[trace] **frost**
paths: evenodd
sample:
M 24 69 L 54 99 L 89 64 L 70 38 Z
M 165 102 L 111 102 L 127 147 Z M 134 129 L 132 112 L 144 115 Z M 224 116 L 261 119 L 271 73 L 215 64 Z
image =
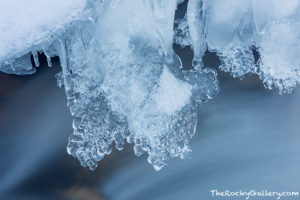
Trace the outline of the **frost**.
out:
M 222 62 L 220 69 L 229 72 L 232 76 L 242 78 L 248 74 L 258 74 L 267 88 L 277 87 L 281 93 L 290 92 L 299 83 L 300 21 L 299 4 L 298 0 L 189 0 L 183 19 L 174 19 L 178 4 L 187 3 L 181 0 L 121 0 L 107 1 L 93 0 L 63 1 L 57 0 L 41 2 L 36 0 L 25 1 L 17 0 L 5 0 L 0 2 L 0 71 L 19 75 L 34 73 L 39 64 L 38 54 L 43 52 L 47 59 L 48 67 L 52 66 L 51 57 L 59 56 L 63 71 L 56 75 L 58 86 L 64 88 L 67 96 L 67 104 L 73 117 L 73 133 L 70 137 L 67 150 L 70 155 L 77 157 L 83 166 L 95 169 L 102 158 L 111 153 L 114 146 L 121 151 L 125 142 L 134 143 L 134 150 L 136 155 L 148 154 L 148 161 L 158 170 L 165 166 L 170 158 L 178 157 L 185 158 L 190 156 L 189 142 L 194 134 L 197 121 L 197 110 L 202 103 L 216 96 L 218 92 L 218 83 L 215 71 L 203 65 L 202 59 L 206 51 L 216 51 Z M 192 70 L 185 70 L 180 59 L 173 51 L 173 42 L 183 47 L 190 46 L 194 53 Z M 31 63 L 32 56 L 35 68 Z

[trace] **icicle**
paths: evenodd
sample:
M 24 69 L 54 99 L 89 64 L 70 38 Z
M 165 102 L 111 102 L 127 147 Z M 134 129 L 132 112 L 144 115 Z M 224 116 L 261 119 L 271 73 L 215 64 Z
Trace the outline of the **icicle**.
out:
M 192 44 L 194 52 L 193 66 L 196 67 L 202 66 L 202 57 L 206 49 L 205 32 L 205 17 L 204 12 L 205 0 L 191 0 L 188 2 L 187 11 L 187 20 L 189 28 L 190 36 L 191 36 Z
M 50 56 L 46 56 L 47 58 L 47 62 L 49 67 L 52 67 L 51 57 Z
M 16 71 L 14 64 L 14 62 L 10 62 L 9 64 L 11 67 L 12 71 Z
M 34 61 L 36 67 L 39 67 L 40 63 L 39 62 L 38 55 L 37 51 L 33 50 L 35 51 L 32 51 L 32 53 Z
M 84 41 L 82 37 L 82 32 L 81 28 L 77 28 L 75 34 L 76 32 L 76 37 L 80 44 L 82 51 L 82 53 L 85 53 L 85 49 L 86 49 Z
M 65 89 L 67 97 L 68 103 L 69 108 L 70 106 L 71 114 L 73 114 L 71 106 L 74 105 L 74 101 L 75 99 L 74 94 L 71 77 L 71 71 L 70 67 L 68 63 L 67 49 L 66 46 L 65 41 L 61 40 L 59 40 L 58 50 L 59 54 L 60 61 L 62 69 L 63 76 Z
M 174 23 L 175 11 L 177 7 L 177 1 L 175 0 L 163 0 L 161 1 L 150 1 L 148 2 L 153 16 L 154 26 L 156 33 L 159 37 L 159 38 L 161 45 L 160 49 L 159 49 L 164 56 L 166 56 L 166 60 L 169 64 L 173 62 L 173 47 L 172 49 L 173 41 L 173 33 Z
M 65 81 L 66 82 L 67 77 L 65 76 L 70 73 L 68 67 L 69 69 L 67 61 L 67 52 L 65 44 L 65 42 L 61 40 L 59 40 L 59 45 L 58 49 L 60 61 Z
M 44 54 L 45 55 L 47 59 L 47 63 L 49 67 L 52 67 L 51 57 L 49 55 L 47 51 L 48 50 L 43 50 Z

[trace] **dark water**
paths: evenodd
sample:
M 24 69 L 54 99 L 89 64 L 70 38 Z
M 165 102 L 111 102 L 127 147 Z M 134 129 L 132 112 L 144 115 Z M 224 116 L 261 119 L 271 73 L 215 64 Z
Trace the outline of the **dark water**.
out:
M 199 113 L 199 121 L 196 134 L 191 143 L 193 151 L 192 159 L 185 160 L 173 159 L 168 166 L 157 172 L 147 162 L 145 156 L 138 158 L 133 155 L 132 146 L 128 145 L 123 152 L 115 151 L 101 162 L 97 170 L 93 172 L 81 167 L 77 160 L 67 155 L 66 151 L 67 139 L 72 130 L 70 113 L 66 105 L 64 90 L 57 87 L 54 74 L 61 70 L 56 61 L 56 65 L 52 69 L 42 66 L 35 75 L 27 77 L 0 74 L 0 199 L 10 200 L 27 199 L 80 199 L 89 200 L 110 199 L 114 200 L 167 199 L 199 199 L 203 200 L 212 199 L 210 190 L 214 189 L 223 190 L 227 189 L 248 191 L 253 189 L 257 190 L 266 189 L 272 191 L 300 191 L 300 92 L 298 88 L 294 94 L 280 96 L 276 91 L 269 91 L 264 89 L 256 77 L 251 77 L 243 81 L 232 79 L 225 74 L 219 73 L 221 92 L 216 98 L 203 105 Z M 215 64 L 207 61 L 209 66 Z

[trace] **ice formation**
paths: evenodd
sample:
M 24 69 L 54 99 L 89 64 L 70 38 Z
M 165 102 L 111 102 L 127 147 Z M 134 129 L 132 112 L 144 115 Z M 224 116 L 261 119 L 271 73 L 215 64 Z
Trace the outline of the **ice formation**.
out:
M 70 35 L 62 46 L 64 52 L 60 52 L 60 57 L 65 59 L 66 67 L 71 67 L 63 71 L 64 83 L 69 99 L 69 104 L 74 120 L 74 133 L 69 139 L 68 152 L 72 155 L 78 157 L 82 165 L 88 166 L 92 169 L 97 166 L 97 161 L 101 160 L 105 154 L 109 154 L 112 149 L 112 143 L 115 142 L 117 149 L 121 149 L 125 140 L 135 143 L 134 148 L 136 155 L 141 155 L 144 151 L 149 154 L 148 160 L 157 169 L 162 168 L 167 162 L 169 158 L 179 156 L 183 158 L 191 152 L 188 146 L 189 139 L 194 135 L 197 117 L 197 106 L 202 102 L 216 95 L 218 89 L 215 73 L 211 70 L 196 69 L 192 71 L 182 71 L 179 59 L 174 55 L 172 47 L 173 41 L 173 33 L 174 13 L 177 5 L 177 1 L 153 2 L 147 2 L 127 0 L 123 0 L 113 6 L 109 3 L 103 4 L 103 10 L 94 23 L 84 24 L 78 32 Z M 89 35 L 91 37 L 80 38 L 85 35 Z M 111 26 L 112 20 L 116 26 Z M 91 33 L 81 33 L 87 30 Z M 66 75 L 71 70 L 73 74 Z M 80 35 L 79 39 L 76 35 Z M 64 69 L 64 61 L 62 65 Z
M 137 156 L 147 153 L 149 162 L 158 170 L 165 166 L 170 158 L 177 157 L 184 158 L 190 155 L 189 141 L 194 134 L 197 121 L 197 110 L 200 104 L 215 96 L 218 92 L 218 83 L 215 71 L 203 65 L 202 58 L 206 51 L 216 51 L 222 62 L 220 69 L 229 72 L 235 77 L 243 78 L 246 74 L 257 74 L 269 89 L 276 87 L 281 93 L 290 92 L 299 82 L 300 78 L 299 74 L 300 62 L 298 55 L 300 51 L 300 12 L 298 0 L 191 0 L 187 1 L 177 0 L 81 0 L 73 1 L 69 0 L 37 1 L 5 0 L 0 3 L 0 71 L 16 74 L 30 74 L 36 71 L 30 60 L 32 54 L 35 66 L 39 66 L 38 53 L 45 53 L 49 66 L 51 66 L 51 57 L 59 56 L 62 70 L 57 76 L 58 85 L 65 88 L 69 108 L 73 117 L 74 132 L 70 137 L 67 149 L 69 154 L 78 158 L 82 165 L 94 170 L 99 162 L 105 155 L 110 154 L 114 145 L 121 151 L 125 142 L 134 143 L 134 151 Z M 181 63 L 181 59 L 174 53 L 173 42 L 183 47 L 190 46 L 194 52 L 193 69 L 185 70 Z M 175 19 L 176 8 L 182 3 L 188 3 L 183 19 Z M 259 60 L 255 59 L 254 51 L 259 55 Z
M 217 51 L 222 61 L 221 69 L 230 73 L 236 77 L 242 77 L 247 74 L 258 74 L 265 84 L 265 87 L 270 89 L 274 87 L 278 88 L 280 93 L 291 92 L 295 86 L 299 83 L 300 78 L 299 74 L 300 64 L 298 57 L 300 50 L 300 31 L 299 27 L 300 19 L 300 0 L 230 0 L 226 1 L 216 0 L 206 0 L 206 15 L 207 25 L 205 29 L 208 48 L 213 51 Z M 260 58 L 256 64 L 253 53 L 254 47 L 259 52 Z

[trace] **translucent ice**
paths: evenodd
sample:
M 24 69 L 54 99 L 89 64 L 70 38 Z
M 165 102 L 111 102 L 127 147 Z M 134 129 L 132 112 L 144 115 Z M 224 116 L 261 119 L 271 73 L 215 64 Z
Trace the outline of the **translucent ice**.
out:
M 216 78 L 216 72 L 203 65 L 202 59 L 206 51 L 216 51 L 222 62 L 220 69 L 229 72 L 235 77 L 243 78 L 247 74 L 258 74 L 268 88 L 278 87 L 281 93 L 290 92 L 300 81 L 300 61 L 299 57 L 300 47 L 300 4 L 298 0 L 189 0 L 182 19 L 174 19 L 178 4 L 188 2 L 180 0 L 79 0 L 75 1 L 67 0 L 38 1 L 4 0 L 0 2 L 0 70 L 7 73 L 20 74 L 34 73 L 36 69 L 31 65 L 31 54 L 36 68 L 40 65 L 38 57 L 39 52 L 44 54 L 50 67 L 52 56 L 59 56 L 63 71 L 56 75 L 59 86 L 65 89 L 69 108 L 73 117 L 74 133 L 69 137 L 68 153 L 78 158 L 82 165 L 94 169 L 104 156 L 111 153 L 113 146 L 121 151 L 125 141 L 133 143 L 136 156 L 147 152 L 149 161 L 157 171 L 165 166 L 170 158 L 177 157 L 184 158 L 190 155 L 189 141 L 194 134 L 197 121 L 197 109 L 201 103 L 215 96 L 218 91 L 218 82 Z M 194 53 L 192 70 L 185 70 L 180 59 L 173 51 L 173 42 L 182 47 L 191 47 Z
M 205 31 L 206 31 L 205 27 L 207 22 L 206 19 L 207 19 L 205 15 L 206 2 L 203 0 L 190 0 L 188 4 L 187 11 L 187 19 L 189 30 L 191 36 L 192 46 L 194 50 L 194 58 L 193 60 L 194 66 L 200 65 L 203 56 L 206 49 L 205 39 L 206 35 Z
M 254 58 L 252 52 L 253 39 L 255 32 L 255 27 L 253 23 L 252 16 L 251 2 L 247 0 L 229 0 L 227 1 L 213 0 L 211 1 L 207 1 L 207 10 L 206 8 L 207 16 L 207 42 L 208 46 L 211 51 L 217 51 L 222 61 L 221 69 L 229 72 L 235 77 L 241 77 L 254 71 Z
M 300 48 L 299 37 L 300 32 L 299 25 L 300 21 L 299 4 L 299 0 L 289 0 L 285 1 L 281 0 L 232 0 L 226 1 L 212 0 L 207 2 L 206 16 L 207 16 L 207 28 L 206 33 L 208 48 L 213 51 L 217 51 L 222 61 L 221 69 L 230 72 L 233 76 L 242 78 L 244 75 L 254 73 L 258 74 L 267 88 L 277 87 L 281 93 L 291 92 L 299 81 L 300 60 L 298 57 Z M 256 64 L 253 53 L 253 47 L 257 50 L 260 56 L 260 60 Z
M 195 131 L 197 115 L 196 109 L 199 104 L 207 99 L 215 96 L 218 90 L 216 77 L 214 72 L 210 70 L 202 70 L 186 71 L 182 70 L 177 56 L 174 55 L 172 47 L 174 15 L 176 7 L 176 1 L 153 1 L 145 2 L 139 1 L 125 0 L 112 6 L 108 3 L 104 3 L 103 13 L 99 14 L 90 39 L 83 39 L 85 45 L 80 45 L 81 41 L 76 38 L 72 41 L 67 41 L 67 52 L 66 63 L 70 63 L 70 69 L 73 73 L 64 78 L 69 82 L 70 88 L 68 93 L 70 108 L 74 118 L 74 133 L 70 138 L 68 149 L 70 154 L 77 156 L 83 165 L 95 169 L 98 161 L 111 152 L 113 141 L 118 149 L 122 149 L 124 140 L 135 143 L 134 149 L 137 156 L 145 152 L 149 154 L 148 160 L 158 171 L 166 164 L 169 158 L 178 156 L 184 158 L 191 152 L 187 144 Z M 116 26 L 110 26 L 113 20 Z
M 259 69 L 261 78 L 264 80 L 266 87 L 270 88 L 275 87 L 279 88 L 282 93 L 287 92 L 291 92 L 294 87 L 300 82 L 300 61 L 299 57 L 300 47 L 300 2 L 297 0 L 291 0 L 281 1 L 277 0 L 273 1 L 267 0 L 262 1 L 254 0 L 253 3 L 253 7 L 254 19 L 256 24 L 258 37 L 256 44 L 259 49 L 261 56 Z

